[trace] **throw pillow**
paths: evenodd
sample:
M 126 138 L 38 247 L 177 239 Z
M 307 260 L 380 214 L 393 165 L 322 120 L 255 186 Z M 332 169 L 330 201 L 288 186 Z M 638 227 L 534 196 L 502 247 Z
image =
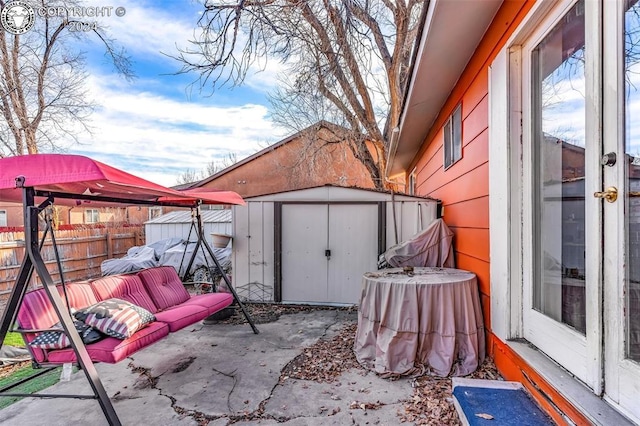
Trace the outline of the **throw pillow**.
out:
M 76 318 L 110 336 L 120 339 L 126 339 L 155 319 L 154 315 L 147 310 L 141 307 L 120 299 L 112 298 L 97 303 L 84 309 L 80 310 L 74 314 Z
M 42 349 L 62 349 L 71 346 L 70 340 L 63 331 L 49 331 L 38 334 L 34 340 L 29 343 L 30 346 Z M 74 324 L 77 331 L 85 344 L 90 344 L 102 339 L 106 336 L 97 330 L 81 321 L 77 320 L 74 320 Z M 61 322 L 54 324 L 51 328 L 62 328 Z

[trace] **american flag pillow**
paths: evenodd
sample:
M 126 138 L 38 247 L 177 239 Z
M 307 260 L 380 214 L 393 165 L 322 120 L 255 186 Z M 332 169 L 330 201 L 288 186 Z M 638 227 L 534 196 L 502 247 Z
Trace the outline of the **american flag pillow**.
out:
M 154 315 L 147 310 L 141 307 L 120 299 L 112 298 L 97 303 L 79 311 L 74 314 L 76 318 L 110 336 L 120 339 L 126 339 L 155 319 Z
M 45 349 L 60 349 L 68 347 L 71 345 L 70 340 L 63 331 L 49 331 L 38 334 L 34 340 L 29 343 L 30 346 Z M 99 340 L 105 336 L 88 325 L 78 320 L 73 320 L 74 324 L 77 331 L 85 344 L 92 343 Z M 60 321 L 51 327 L 53 330 L 57 328 L 63 330 Z

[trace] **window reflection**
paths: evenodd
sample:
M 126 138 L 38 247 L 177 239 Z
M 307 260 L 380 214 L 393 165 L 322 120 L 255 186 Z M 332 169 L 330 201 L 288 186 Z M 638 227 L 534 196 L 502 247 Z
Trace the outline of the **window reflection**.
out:
M 586 328 L 585 309 L 585 110 L 584 64 L 585 44 L 584 1 L 579 1 L 537 46 L 532 53 L 534 146 L 536 166 L 535 197 L 536 275 L 534 279 L 534 308 L 552 318 L 584 333 Z

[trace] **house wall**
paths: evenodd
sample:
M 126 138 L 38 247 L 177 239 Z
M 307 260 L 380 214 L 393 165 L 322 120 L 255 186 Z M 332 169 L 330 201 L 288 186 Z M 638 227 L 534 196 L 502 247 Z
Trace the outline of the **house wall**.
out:
M 326 184 L 331 184 L 343 186 L 355 186 L 365 188 L 374 188 L 366 168 L 357 160 L 344 144 L 333 144 L 320 148 L 313 159 L 310 153 L 317 147 L 305 147 L 305 141 L 301 139 L 296 139 L 282 145 L 230 170 L 202 186 L 209 188 L 235 191 L 243 197 L 248 197 L 316 186 Z
M 99 223 L 112 222 L 124 222 L 130 224 L 142 224 L 149 220 L 149 210 L 154 207 L 142 206 L 132 206 L 128 207 L 97 208 L 99 211 Z M 58 216 L 58 223 L 61 225 L 72 225 L 85 224 L 85 210 L 91 207 L 81 207 L 57 206 Z M 0 210 L 7 211 L 7 227 L 12 228 L 23 227 L 23 210 L 21 204 L 9 203 L 0 203 Z M 162 206 L 160 215 L 182 208 L 176 207 L 170 207 Z
M 7 227 L 17 227 L 22 226 L 23 220 L 23 214 L 22 205 L 11 203 L 4 203 L 0 205 L 0 210 L 6 211 Z
M 564 424 L 565 420 L 559 410 L 577 424 L 590 423 L 558 391 L 551 386 L 504 342 L 491 333 L 490 310 L 489 183 L 489 66 L 500 50 L 534 4 L 535 0 L 504 2 L 439 114 L 432 128 L 407 172 L 406 180 L 415 166 L 416 172 L 416 194 L 441 199 L 444 207 L 444 220 L 454 233 L 454 243 L 457 267 L 472 271 L 477 274 L 486 329 L 488 352 L 505 378 L 523 383 L 538 402 L 560 424 Z M 462 134 L 463 151 L 461 160 L 444 171 L 443 128 L 448 118 L 460 102 L 462 106 L 463 127 Z

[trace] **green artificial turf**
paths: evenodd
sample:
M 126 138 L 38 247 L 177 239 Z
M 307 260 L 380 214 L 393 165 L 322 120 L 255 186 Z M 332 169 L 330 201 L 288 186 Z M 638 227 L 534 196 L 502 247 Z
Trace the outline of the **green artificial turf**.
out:
M 60 378 L 62 368 L 58 367 L 34 379 L 13 388 L 6 392 L 13 393 L 38 393 L 58 382 Z M 42 370 L 33 369 L 30 364 L 17 370 L 8 376 L 0 379 L 0 388 L 10 385 L 40 372 Z M 17 347 L 25 347 L 25 344 L 20 333 L 12 332 L 8 332 L 5 337 L 3 345 Z M 16 402 L 23 398 L 15 397 L 0 397 L 0 410 Z M 74 372 L 78 369 L 74 368 Z
M 7 392 L 14 393 L 34 393 L 39 392 L 51 386 L 59 381 L 62 368 L 58 367 L 41 376 L 15 387 Z M 9 376 L 4 378 L 0 379 L 0 388 L 15 383 L 20 380 L 39 372 L 39 370 L 35 370 L 30 366 L 18 370 Z M 23 398 L 15 397 L 0 397 L 0 410 L 16 402 Z
M 4 345 L 16 347 L 25 347 L 24 341 L 20 333 L 14 332 L 8 332 L 5 337 L 3 344 Z

